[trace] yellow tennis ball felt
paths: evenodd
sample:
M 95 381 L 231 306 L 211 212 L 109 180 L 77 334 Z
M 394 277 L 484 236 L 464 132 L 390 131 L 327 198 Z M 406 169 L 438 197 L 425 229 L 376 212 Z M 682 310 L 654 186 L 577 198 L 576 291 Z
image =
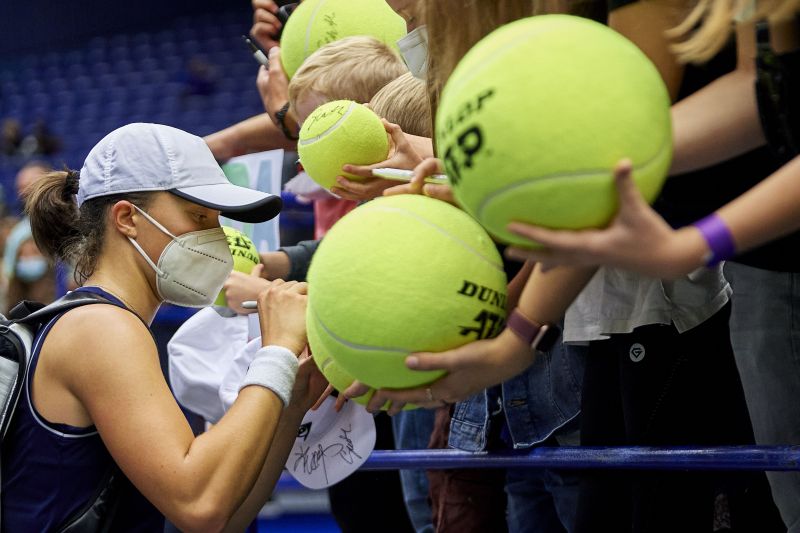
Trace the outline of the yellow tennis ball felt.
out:
M 331 341 L 331 337 L 325 335 L 321 335 L 318 331 L 318 324 L 315 322 L 307 324 L 307 332 L 309 339 L 313 338 L 314 345 L 318 347 L 319 352 L 313 352 L 313 358 L 318 367 L 327 380 L 337 391 L 341 392 L 347 389 L 353 383 L 354 378 L 341 367 L 330 355 L 337 347 L 335 343 L 331 344 L 326 344 Z M 370 391 L 364 395 L 353 399 L 358 403 L 362 405 L 366 405 L 374 394 L 375 390 L 370 388 Z M 403 410 L 412 410 L 419 407 L 412 404 L 406 404 Z M 386 410 L 390 406 L 388 402 L 382 409 Z
M 281 40 L 281 61 L 287 76 L 291 78 L 307 58 L 318 49 L 327 44 L 351 36 L 372 36 L 397 50 L 397 41 L 406 34 L 406 24 L 402 17 L 396 14 L 384 0 L 304 0 L 292 13 L 283 30 Z
M 632 43 L 610 28 L 586 19 L 564 15 L 549 15 L 526 18 L 499 28 L 475 45 L 457 66 L 443 90 L 436 118 L 437 147 L 459 203 L 493 234 L 507 242 L 530 246 L 529 242 L 505 230 L 510 221 L 522 221 L 553 228 L 572 229 L 607 226 L 616 211 L 617 201 L 612 169 L 621 158 L 630 158 L 633 164 L 633 178 L 646 199 L 652 202 L 659 192 L 671 162 L 672 142 L 669 95 L 659 73 L 646 56 Z
M 383 161 L 387 158 L 389 150 L 388 135 L 381 121 L 373 111 L 363 105 L 347 100 L 339 100 L 324 104 L 313 111 L 304 122 L 299 134 L 298 147 L 299 158 L 306 173 L 321 186 L 329 189 L 336 184 L 336 176 L 344 176 L 355 179 L 363 178 L 343 172 L 342 168 L 345 164 L 368 165 Z
M 226 226 L 222 226 L 233 260 L 233 270 L 241 272 L 246 274 L 250 274 L 255 265 L 261 262 L 259 253 L 257 248 L 249 237 L 242 232 L 234 228 Z M 219 294 L 213 305 L 226 306 L 227 304 L 224 289 Z
M 405 358 L 410 353 L 420 351 L 443 351 L 483 338 L 494 336 L 502 329 L 505 317 L 506 280 L 501 259 L 493 242 L 477 222 L 464 212 L 446 203 L 423 196 L 403 195 L 375 199 L 357 208 L 338 221 L 326 235 L 313 258 L 308 274 L 309 294 L 307 317 L 309 344 L 317 362 L 322 368 L 330 357 L 344 373 L 374 388 L 405 388 L 429 383 L 442 375 L 439 371 L 418 372 L 406 369 Z

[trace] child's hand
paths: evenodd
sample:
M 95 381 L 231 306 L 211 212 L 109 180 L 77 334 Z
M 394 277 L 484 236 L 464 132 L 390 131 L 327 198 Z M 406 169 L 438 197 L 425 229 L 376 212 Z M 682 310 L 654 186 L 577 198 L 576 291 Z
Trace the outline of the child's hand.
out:
M 450 185 L 444 184 L 435 184 L 425 183 L 424 179 L 429 176 L 443 173 L 444 170 L 442 161 L 436 158 L 430 157 L 425 159 L 414 168 L 414 176 L 410 182 L 395 186 L 387 189 L 383 192 L 384 196 L 388 196 L 402 194 L 422 194 L 449 203 L 458 207 Z
M 360 181 L 352 180 L 342 176 L 336 178 L 338 185 L 331 188 L 331 192 L 344 199 L 355 201 L 365 201 L 370 200 L 382 195 L 385 190 L 396 185 L 395 181 L 379 178 L 368 178 Z
M 386 130 L 389 135 L 390 145 L 389 155 L 387 160 L 371 165 L 362 166 L 352 165 L 344 165 L 343 170 L 348 173 L 365 178 L 373 178 L 372 170 L 376 168 L 386 168 L 413 169 L 423 160 L 413 148 L 406 138 L 405 134 L 397 124 L 393 124 L 384 119 L 381 119 Z
M 254 266 L 250 275 L 237 271 L 233 271 L 222 287 L 225 292 L 228 307 L 240 314 L 247 314 L 255 311 L 245 309 L 241 306 L 242 302 L 256 300 L 259 294 L 270 287 L 270 283 L 261 277 L 261 273 L 264 267 L 263 263 Z

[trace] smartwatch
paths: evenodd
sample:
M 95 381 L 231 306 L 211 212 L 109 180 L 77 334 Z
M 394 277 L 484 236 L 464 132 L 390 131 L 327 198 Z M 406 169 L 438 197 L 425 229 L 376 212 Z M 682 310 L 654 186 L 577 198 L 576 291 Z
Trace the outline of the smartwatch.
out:
M 506 327 L 512 331 L 534 350 L 547 351 L 553 346 L 560 336 L 560 329 L 557 325 L 549 324 L 541 325 L 531 321 L 516 308 L 511 313 L 506 322 Z

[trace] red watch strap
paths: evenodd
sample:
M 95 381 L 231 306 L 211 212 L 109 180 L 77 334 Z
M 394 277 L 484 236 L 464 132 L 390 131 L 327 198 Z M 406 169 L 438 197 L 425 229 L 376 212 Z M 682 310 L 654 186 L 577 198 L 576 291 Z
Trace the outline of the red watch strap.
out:
M 548 328 L 548 325 L 539 325 L 533 322 L 523 315 L 519 310 L 515 308 L 507 319 L 506 325 L 527 344 L 531 345 L 535 349 Z

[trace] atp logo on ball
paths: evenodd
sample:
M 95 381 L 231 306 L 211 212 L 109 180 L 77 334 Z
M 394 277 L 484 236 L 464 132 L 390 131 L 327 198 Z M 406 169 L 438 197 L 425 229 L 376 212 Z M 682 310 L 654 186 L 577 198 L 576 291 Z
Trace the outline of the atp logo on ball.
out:
M 474 119 L 474 116 L 482 111 L 486 102 L 495 95 L 495 89 L 491 88 L 482 92 L 476 97 L 468 101 L 457 109 L 454 116 L 445 117 L 443 131 L 438 132 L 442 138 L 447 138 L 445 145 L 443 158 L 447 174 L 454 185 L 458 185 L 461 179 L 461 174 L 464 168 L 472 168 L 474 158 L 484 146 L 484 133 L 478 124 L 463 125 L 468 120 Z
M 464 279 L 461 287 L 456 293 L 460 295 L 475 299 L 501 310 L 498 312 L 491 309 L 483 309 L 473 319 L 475 325 L 465 326 L 460 326 L 460 335 L 465 336 L 475 335 L 476 340 L 491 338 L 499 334 L 504 326 L 507 295 L 496 290 Z
M 242 234 L 226 234 L 227 241 L 231 254 L 234 258 L 239 257 L 244 258 L 255 264 L 260 263 L 260 258 L 258 254 L 254 252 L 254 246 L 251 240 Z

